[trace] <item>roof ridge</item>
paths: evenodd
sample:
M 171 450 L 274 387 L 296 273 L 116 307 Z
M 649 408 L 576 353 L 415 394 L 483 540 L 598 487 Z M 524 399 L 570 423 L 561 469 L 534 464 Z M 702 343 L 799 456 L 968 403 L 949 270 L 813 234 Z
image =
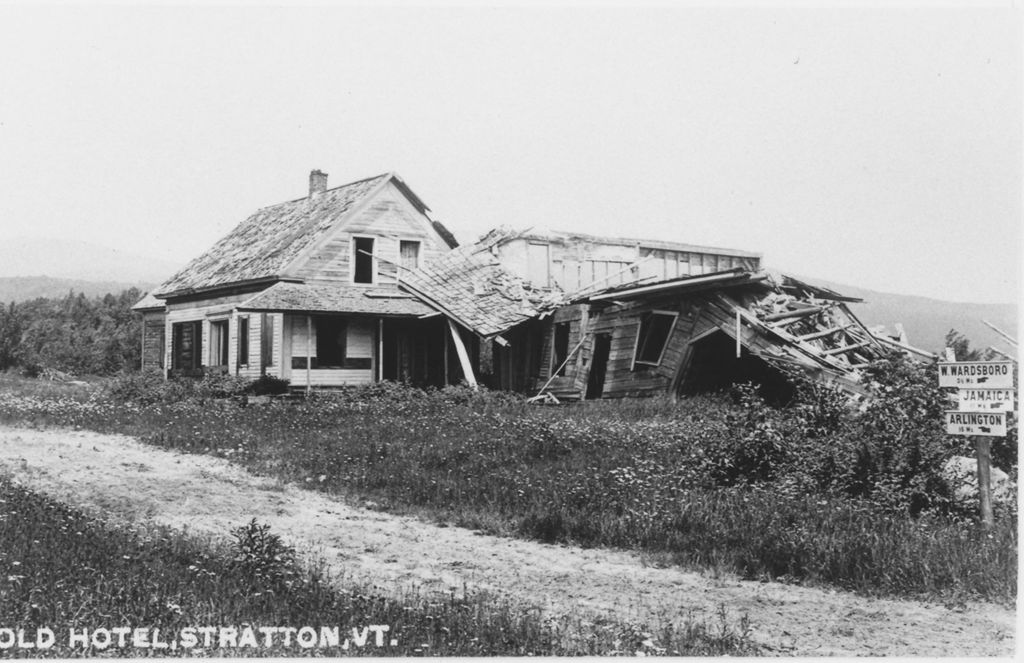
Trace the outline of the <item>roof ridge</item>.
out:
M 373 180 L 386 177 L 395 177 L 394 171 L 390 171 L 373 176 L 364 178 L 326 189 L 323 193 L 334 192 L 341 189 L 363 183 Z M 257 212 L 277 206 L 300 202 L 308 199 L 310 195 L 294 199 L 268 205 L 257 209 Z

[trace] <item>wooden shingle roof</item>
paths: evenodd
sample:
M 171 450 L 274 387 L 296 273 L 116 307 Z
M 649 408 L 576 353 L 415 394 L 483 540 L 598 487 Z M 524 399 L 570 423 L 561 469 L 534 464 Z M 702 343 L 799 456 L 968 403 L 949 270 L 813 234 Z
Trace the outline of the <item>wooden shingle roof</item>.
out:
M 243 311 L 283 311 L 313 313 L 347 313 L 404 316 L 418 316 L 433 313 L 432 309 L 410 295 L 394 289 L 369 288 L 331 284 L 309 284 L 281 282 L 239 304 L 237 308 Z
M 244 221 L 209 249 L 156 289 L 155 293 L 159 298 L 210 289 L 231 284 L 257 282 L 281 277 L 288 266 L 308 248 L 313 246 L 331 230 L 339 219 L 394 176 L 388 173 L 333 188 L 313 197 L 303 198 L 263 208 Z
M 489 252 L 488 247 L 477 244 L 453 250 L 426 266 L 402 275 L 399 286 L 421 297 L 432 306 L 482 337 L 494 336 L 524 321 L 554 308 L 564 300 L 560 290 L 535 288 L 527 281 L 503 268 L 498 259 Z

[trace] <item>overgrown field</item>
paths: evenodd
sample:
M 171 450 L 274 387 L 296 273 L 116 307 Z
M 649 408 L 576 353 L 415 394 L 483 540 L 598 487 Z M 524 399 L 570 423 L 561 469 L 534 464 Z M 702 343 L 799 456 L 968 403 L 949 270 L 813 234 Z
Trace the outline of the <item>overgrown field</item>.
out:
M 355 586 L 343 591 L 315 568 L 300 565 L 293 551 L 264 526 L 254 522 L 236 528 L 232 545 L 196 540 L 164 528 L 115 527 L 25 489 L 0 476 L 0 655 L 22 657 L 120 656 L 473 655 L 563 655 L 625 653 L 712 655 L 755 653 L 742 624 L 690 622 L 647 630 L 646 625 L 583 621 L 579 618 L 549 618 L 488 596 L 426 598 L 410 591 L 397 600 Z
M 673 404 L 658 401 L 602 402 L 559 408 L 536 407 L 507 395 L 452 388 L 430 393 L 388 385 L 290 402 L 243 406 L 240 400 L 210 398 L 225 385 L 166 385 L 141 376 L 119 379 L 102 389 L 82 390 L 15 383 L 0 398 L 0 420 L 19 424 L 59 425 L 125 433 L 160 447 L 226 457 L 255 471 L 392 510 L 409 511 L 452 524 L 545 541 L 614 546 L 650 551 L 655 561 L 737 572 L 745 577 L 795 580 L 881 595 L 926 597 L 952 601 L 973 598 L 1012 602 L 1016 595 L 1017 538 L 1015 502 L 997 512 L 997 527 L 987 535 L 977 530 L 970 504 L 957 503 L 939 468 L 950 455 L 971 453 L 962 440 L 944 435 L 940 429 L 944 398 L 927 369 L 899 363 L 877 368 L 877 399 L 865 409 L 850 409 L 836 393 L 804 387 L 800 401 L 782 410 L 766 406 L 750 389 Z M 1015 433 L 992 449 L 997 464 L 1016 478 Z

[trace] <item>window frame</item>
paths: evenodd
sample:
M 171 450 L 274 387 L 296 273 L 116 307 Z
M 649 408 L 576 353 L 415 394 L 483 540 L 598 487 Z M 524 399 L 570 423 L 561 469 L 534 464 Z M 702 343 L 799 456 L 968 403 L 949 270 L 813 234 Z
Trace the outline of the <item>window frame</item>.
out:
M 375 285 L 378 283 L 377 252 L 379 238 L 371 235 L 358 235 L 354 234 L 350 236 L 351 249 L 350 247 L 350 283 L 357 285 Z M 370 260 L 370 281 L 357 281 L 357 261 L 361 255 L 358 251 L 357 244 L 357 240 L 370 240 L 372 244 Z
M 193 372 L 201 369 L 203 365 L 203 327 L 202 320 L 185 320 L 181 321 L 171 322 L 171 353 L 169 370 L 176 372 Z M 190 346 L 188 351 L 189 361 L 187 366 L 183 365 L 182 356 L 184 350 L 183 346 L 186 326 L 191 328 L 189 337 Z
M 647 312 L 640 316 L 635 340 L 631 370 L 636 370 L 637 366 L 648 367 L 655 367 L 660 366 L 674 331 L 679 315 L 679 311 L 659 310 L 655 309 Z M 641 342 L 644 336 L 645 324 L 649 325 L 654 316 L 671 316 L 672 320 L 669 326 L 656 361 L 643 360 L 639 359 L 639 353 L 643 346 Z M 644 339 L 644 346 L 648 340 Z
M 413 244 L 417 246 L 416 255 L 416 264 L 410 269 L 418 269 L 422 263 L 422 254 L 423 244 L 422 240 L 414 238 L 398 238 L 398 251 L 399 265 L 406 271 L 411 270 L 402 263 L 403 258 L 402 253 L 402 247 L 406 244 Z M 401 273 L 399 273 L 399 278 L 401 277 Z
M 251 328 L 250 315 L 237 316 L 236 335 L 236 365 L 239 367 L 248 367 L 251 360 L 250 334 Z
M 230 367 L 230 318 L 226 317 L 209 319 L 209 346 L 207 349 L 207 358 L 208 364 L 211 368 L 218 367 Z M 223 326 L 223 332 L 217 330 L 218 337 L 215 342 L 214 335 L 215 337 L 214 329 Z M 215 356 L 223 352 L 223 357 L 215 357 L 222 361 L 218 363 L 214 362 Z
M 549 368 L 549 376 L 554 377 L 565 377 L 568 368 L 568 364 L 567 360 L 569 353 L 571 334 L 571 321 L 552 322 L 552 341 L 551 364 Z M 564 355 L 560 359 L 558 355 L 559 337 L 559 329 L 565 329 L 565 342 Z M 566 361 L 566 365 L 559 371 L 559 366 Z

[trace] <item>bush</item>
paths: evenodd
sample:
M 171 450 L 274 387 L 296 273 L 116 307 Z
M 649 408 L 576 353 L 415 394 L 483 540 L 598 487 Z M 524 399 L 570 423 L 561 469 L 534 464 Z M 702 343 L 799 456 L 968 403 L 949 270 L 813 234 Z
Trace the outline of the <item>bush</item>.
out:
M 248 524 L 232 530 L 232 535 L 235 539 L 232 568 L 239 569 L 250 577 L 268 583 L 288 582 L 300 575 L 301 570 L 297 562 L 294 549 L 284 543 L 279 535 L 271 533 L 269 524 L 259 525 L 254 517 Z
M 287 393 L 290 384 L 289 380 L 265 374 L 260 376 L 257 380 L 251 382 L 248 388 L 248 393 L 255 395 L 275 395 Z

